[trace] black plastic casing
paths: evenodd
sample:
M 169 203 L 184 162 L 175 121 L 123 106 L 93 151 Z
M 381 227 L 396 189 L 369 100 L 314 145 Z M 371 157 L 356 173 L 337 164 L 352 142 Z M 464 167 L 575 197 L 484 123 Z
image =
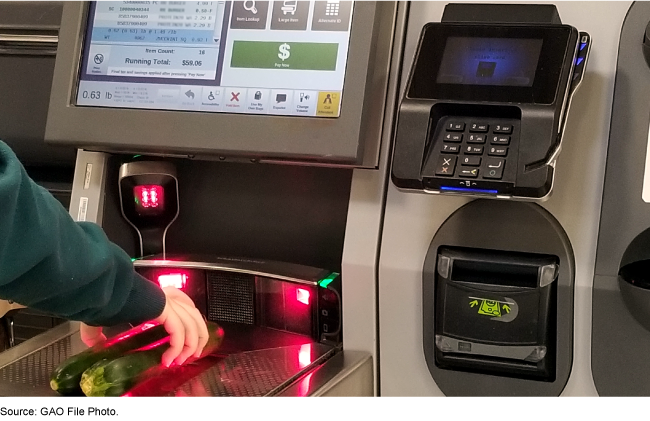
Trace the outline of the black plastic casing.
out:
M 406 89 L 399 110 L 391 176 L 393 182 L 398 188 L 417 191 L 432 190 L 427 185 L 435 184 L 422 175 L 422 170 L 434 140 L 433 133 L 441 119 L 448 116 L 486 118 L 520 119 L 518 156 L 508 158 L 515 163 L 514 182 L 492 182 L 489 187 L 498 191 L 495 195 L 540 199 L 548 195 L 552 189 L 554 170 L 552 165 L 537 165 L 535 169 L 526 168 L 532 164 L 541 163 L 549 158 L 561 138 L 563 114 L 567 110 L 573 69 L 573 61 L 578 47 L 579 32 L 569 25 L 527 25 L 508 23 L 474 22 L 470 23 L 443 22 L 426 24 L 423 28 Z M 420 56 L 430 56 L 436 52 L 422 50 L 423 42 L 428 31 L 440 28 L 469 27 L 481 28 L 491 27 L 498 28 L 508 27 L 525 29 L 533 26 L 540 30 L 562 27 L 568 29 L 570 33 L 563 51 L 562 66 L 551 103 L 517 102 L 476 101 L 447 99 L 434 96 L 415 98 L 411 89 L 418 66 L 422 63 Z M 430 80 L 435 83 L 433 76 Z

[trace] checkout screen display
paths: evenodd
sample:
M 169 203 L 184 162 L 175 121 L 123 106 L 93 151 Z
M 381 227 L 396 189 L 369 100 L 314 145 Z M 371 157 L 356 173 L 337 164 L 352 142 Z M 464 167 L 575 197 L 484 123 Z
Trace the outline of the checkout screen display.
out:
M 467 37 L 449 37 L 446 43 L 436 82 L 442 84 L 487 85 L 525 87 L 532 87 L 534 80 L 543 41 L 542 39 L 485 38 Z
M 339 117 L 349 43 L 353 1 L 252 1 L 234 2 L 212 1 L 101 1 L 91 3 L 76 98 L 76 105 L 105 107 L 321 117 Z

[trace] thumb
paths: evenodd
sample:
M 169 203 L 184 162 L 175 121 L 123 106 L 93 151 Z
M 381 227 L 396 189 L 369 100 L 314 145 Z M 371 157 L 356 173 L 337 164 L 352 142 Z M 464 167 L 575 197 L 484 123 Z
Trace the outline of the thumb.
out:
M 91 347 L 106 340 L 106 336 L 102 332 L 102 327 L 96 326 L 90 326 L 84 323 L 81 323 L 80 330 L 81 339 L 83 343 L 90 347 Z

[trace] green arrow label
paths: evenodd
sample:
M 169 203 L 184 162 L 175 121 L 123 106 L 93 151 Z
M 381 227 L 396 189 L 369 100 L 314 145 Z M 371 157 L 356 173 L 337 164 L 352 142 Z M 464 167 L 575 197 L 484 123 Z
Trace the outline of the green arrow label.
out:
M 484 315 L 496 317 L 501 317 L 500 304 L 498 301 L 487 300 L 483 300 L 479 308 L 478 313 Z

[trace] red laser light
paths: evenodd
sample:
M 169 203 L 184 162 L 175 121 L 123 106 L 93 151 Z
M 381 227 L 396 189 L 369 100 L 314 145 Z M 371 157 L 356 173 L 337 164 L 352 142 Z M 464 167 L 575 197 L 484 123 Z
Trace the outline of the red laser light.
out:
M 182 273 L 170 273 L 166 274 L 158 275 L 158 282 L 161 288 L 167 287 L 168 286 L 172 286 L 179 289 L 183 289 L 186 285 L 189 278 L 188 274 Z
M 306 305 L 309 305 L 310 293 L 308 290 L 300 288 L 299 288 L 295 291 L 297 291 L 297 301 L 298 301 Z
M 164 210 L 164 190 L 162 186 L 158 185 L 140 185 L 134 187 L 134 193 L 136 201 L 136 205 L 139 209 L 144 211 L 149 210 Z
M 312 363 L 312 351 L 311 344 L 302 344 L 298 356 L 300 368 L 304 368 Z
M 158 323 L 147 322 L 135 328 L 129 330 L 123 333 L 118 336 L 107 341 L 105 345 L 110 346 L 116 343 L 127 339 L 128 338 L 138 334 L 158 325 Z

